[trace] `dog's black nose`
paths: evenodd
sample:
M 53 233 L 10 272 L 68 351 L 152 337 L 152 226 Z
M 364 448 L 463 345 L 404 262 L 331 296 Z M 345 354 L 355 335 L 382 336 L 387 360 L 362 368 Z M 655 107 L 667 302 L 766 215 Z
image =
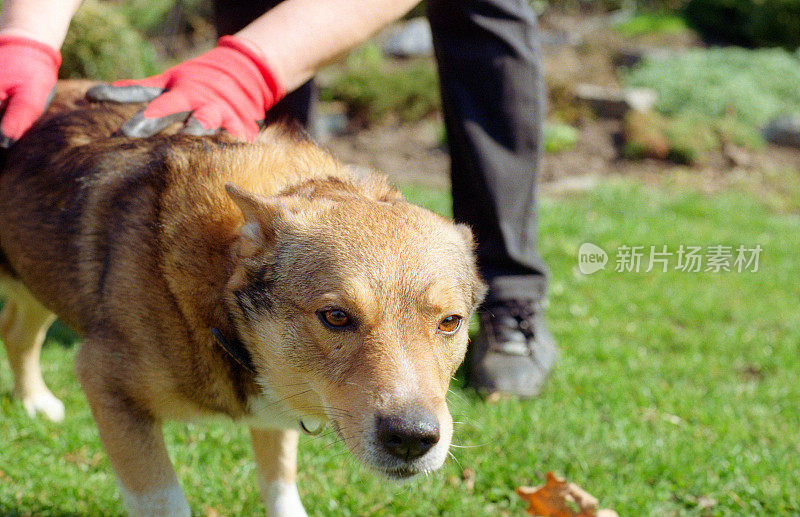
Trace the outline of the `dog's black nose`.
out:
M 439 424 L 435 415 L 427 411 L 417 410 L 388 416 L 377 417 L 377 436 L 383 446 L 391 455 L 407 461 L 421 457 L 439 441 Z

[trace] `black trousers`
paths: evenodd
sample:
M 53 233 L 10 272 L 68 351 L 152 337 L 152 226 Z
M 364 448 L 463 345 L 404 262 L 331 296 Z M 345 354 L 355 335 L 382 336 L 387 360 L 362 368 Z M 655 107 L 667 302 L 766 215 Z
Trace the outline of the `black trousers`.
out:
M 450 155 L 454 218 L 472 227 L 478 243 L 477 251 L 482 272 L 491 285 L 490 297 L 539 299 L 544 295 L 547 269 L 537 249 L 537 186 L 542 154 L 542 122 L 544 118 L 544 92 L 535 18 L 526 0 L 428 0 L 428 16 L 433 33 Z M 218 32 L 222 35 L 236 32 L 279 2 L 272 0 L 248 0 L 234 3 L 215 0 Z M 316 98 L 313 83 L 309 82 L 290 94 L 269 112 L 268 120 L 290 117 L 307 124 Z

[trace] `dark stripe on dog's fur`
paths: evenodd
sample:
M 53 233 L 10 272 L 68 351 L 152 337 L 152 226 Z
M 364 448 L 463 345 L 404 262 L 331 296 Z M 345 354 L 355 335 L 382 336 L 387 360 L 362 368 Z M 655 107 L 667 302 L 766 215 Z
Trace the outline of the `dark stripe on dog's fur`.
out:
M 246 286 L 241 289 L 234 291 L 235 298 L 240 310 L 245 314 L 250 313 L 263 311 L 270 312 L 273 310 L 273 302 L 271 294 L 274 282 L 271 277 L 269 265 L 265 264 L 253 271 L 248 272 L 248 281 Z
M 11 266 L 2 249 L 0 249 L 0 274 L 4 274 L 13 278 L 17 278 L 17 274 Z

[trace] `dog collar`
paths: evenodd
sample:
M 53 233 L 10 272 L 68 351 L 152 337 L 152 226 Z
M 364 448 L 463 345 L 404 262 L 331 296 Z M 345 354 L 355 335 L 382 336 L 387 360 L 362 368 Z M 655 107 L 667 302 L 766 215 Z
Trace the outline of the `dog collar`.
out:
M 250 354 L 241 341 L 235 336 L 229 340 L 225 336 L 218 328 L 215 327 L 210 329 L 212 334 L 220 345 L 236 363 L 252 373 L 255 373 L 254 365 Z

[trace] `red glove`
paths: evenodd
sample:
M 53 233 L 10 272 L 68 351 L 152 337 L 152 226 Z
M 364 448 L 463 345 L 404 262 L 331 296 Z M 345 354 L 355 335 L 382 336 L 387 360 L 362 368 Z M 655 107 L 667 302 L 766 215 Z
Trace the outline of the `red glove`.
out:
M 141 80 L 127 80 L 94 87 L 86 94 L 91 100 L 119 102 L 149 102 L 146 108 L 124 123 L 121 129 L 124 134 L 134 137 L 146 137 L 157 133 L 174 122 L 186 122 L 184 132 L 197 135 L 213 133 L 222 128 L 234 135 L 252 141 L 258 133 L 258 122 L 265 118 L 265 113 L 286 93 L 265 61 L 254 51 L 235 37 L 226 36 L 219 39 L 217 47 L 207 53 L 178 65 L 159 75 Z
M 20 36 L 4 35 L 0 37 L 0 121 L 0 147 L 7 148 L 23 135 L 43 112 L 48 104 L 50 95 L 57 80 L 58 69 L 61 63 L 61 55 L 57 50 L 43 43 Z

